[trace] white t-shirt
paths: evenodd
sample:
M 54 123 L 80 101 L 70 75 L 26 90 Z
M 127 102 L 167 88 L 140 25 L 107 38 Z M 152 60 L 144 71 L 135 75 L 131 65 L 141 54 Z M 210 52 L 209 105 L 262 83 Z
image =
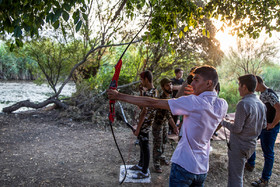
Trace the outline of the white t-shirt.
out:
M 183 124 L 181 129 L 182 131 L 182 137 L 179 142 L 172 156 L 171 161 L 179 165 L 189 172 L 196 174 L 204 174 L 208 172 L 209 164 L 210 140 L 219 123 L 220 123 L 227 112 L 228 106 L 227 102 L 223 99 L 217 97 L 217 93 L 210 91 L 206 91 L 197 96 L 194 95 L 184 96 L 177 99 L 171 99 L 168 101 L 171 111 L 173 115 L 184 115 Z

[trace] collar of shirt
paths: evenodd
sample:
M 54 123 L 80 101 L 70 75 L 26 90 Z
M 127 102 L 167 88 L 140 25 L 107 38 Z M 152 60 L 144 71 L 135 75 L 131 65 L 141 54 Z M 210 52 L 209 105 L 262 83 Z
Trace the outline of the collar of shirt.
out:
M 252 97 L 256 97 L 256 94 L 252 93 L 253 94 L 248 94 L 243 97 L 242 99 Z
M 205 91 L 199 95 L 199 97 L 210 96 L 217 96 L 217 92 L 213 91 Z

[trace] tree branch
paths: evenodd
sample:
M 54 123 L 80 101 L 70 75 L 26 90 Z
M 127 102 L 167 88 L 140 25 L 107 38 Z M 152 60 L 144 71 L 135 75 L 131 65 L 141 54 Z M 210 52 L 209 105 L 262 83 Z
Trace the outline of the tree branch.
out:
M 3 111 L 5 113 L 12 113 L 12 112 L 17 110 L 22 107 L 28 107 L 36 109 L 38 109 L 48 105 L 49 104 L 53 103 L 57 105 L 59 108 L 63 108 L 66 109 L 67 107 L 67 105 L 56 99 L 50 99 L 46 100 L 42 102 L 37 104 L 32 102 L 29 101 L 31 100 L 27 100 L 18 102 L 15 104 L 8 107 L 3 108 L 2 112 Z
M 128 0 L 123 0 L 122 3 L 119 8 L 116 12 L 113 19 L 112 18 L 111 22 L 114 22 L 120 14 L 121 11 L 124 7 L 127 1 Z
M 92 48 L 84 57 L 82 61 L 81 61 L 73 67 L 68 77 L 62 84 L 57 93 L 50 97 L 50 98 L 54 98 L 58 96 L 61 92 L 63 88 L 70 79 L 71 79 L 72 75 L 76 68 L 77 68 L 85 62 L 86 62 L 87 59 L 90 54 L 99 49 L 104 48 L 117 46 L 128 45 L 130 42 L 126 43 L 118 44 L 105 45 L 101 45 L 95 48 Z M 135 41 L 131 42 L 133 43 L 136 43 L 142 41 L 142 39 Z

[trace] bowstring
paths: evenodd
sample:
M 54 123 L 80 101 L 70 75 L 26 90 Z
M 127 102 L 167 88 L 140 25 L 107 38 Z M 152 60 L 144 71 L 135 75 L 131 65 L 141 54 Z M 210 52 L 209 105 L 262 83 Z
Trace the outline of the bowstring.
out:
M 119 147 L 115 137 L 114 131 L 112 125 L 112 123 L 109 119 L 109 124 L 111 129 L 112 135 L 114 139 L 115 144 L 117 148 L 123 162 L 125 169 L 125 175 L 121 182 L 119 183 L 121 184 L 125 181 L 127 174 L 127 170 L 126 166 L 125 161 Z M 152 14 L 152 6 L 150 0 L 149 2 L 151 10 L 151 12 L 149 18 L 138 32 L 134 37 L 126 48 L 122 55 L 121 56 L 119 60 L 121 60 L 123 56 L 127 50 L 129 46 L 130 46 L 133 41 L 143 29 L 146 25 L 150 19 Z

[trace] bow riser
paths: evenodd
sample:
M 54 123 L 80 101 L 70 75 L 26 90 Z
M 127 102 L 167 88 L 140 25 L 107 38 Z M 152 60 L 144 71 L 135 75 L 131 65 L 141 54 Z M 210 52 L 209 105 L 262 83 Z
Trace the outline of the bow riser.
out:
M 122 65 L 122 61 L 121 58 L 115 66 L 115 72 L 111 82 L 109 88 L 110 89 L 116 90 L 117 89 L 119 76 L 121 69 Z M 109 100 L 109 119 L 112 124 L 114 122 L 115 112 L 115 100 Z

